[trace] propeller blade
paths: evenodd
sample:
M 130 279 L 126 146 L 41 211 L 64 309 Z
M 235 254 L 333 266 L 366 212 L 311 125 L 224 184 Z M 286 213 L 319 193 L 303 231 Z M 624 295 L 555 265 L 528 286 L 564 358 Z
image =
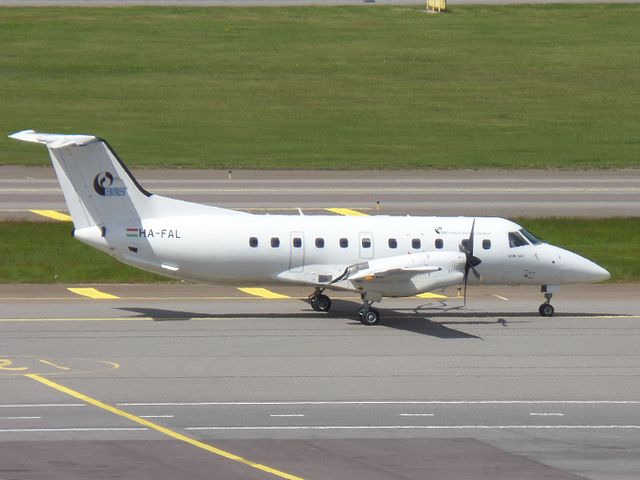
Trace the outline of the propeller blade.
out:
M 481 263 L 481 259 L 473 255 L 474 249 L 474 245 L 475 227 L 476 219 L 474 216 L 469 238 L 464 242 L 462 246 L 466 257 L 463 280 L 464 285 L 463 296 L 463 303 L 466 307 L 466 296 L 469 273 L 470 270 L 473 271 L 475 277 L 479 279 L 481 277 L 475 269 L 475 267 Z

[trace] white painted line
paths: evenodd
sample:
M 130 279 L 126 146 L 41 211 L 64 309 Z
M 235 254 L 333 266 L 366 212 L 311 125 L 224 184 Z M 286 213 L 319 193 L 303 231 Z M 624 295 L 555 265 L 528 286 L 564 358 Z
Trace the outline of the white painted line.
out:
M 304 414 L 271 414 L 270 417 L 304 417 Z
M 398 415 L 400 416 L 407 417 L 432 417 L 436 415 L 432 413 L 402 413 Z
M 140 415 L 141 418 L 174 418 L 174 415 Z
M 264 406 L 287 405 L 456 405 L 460 404 L 471 405 L 494 404 L 609 404 L 613 405 L 626 404 L 640 404 L 640 400 L 479 400 L 441 401 L 436 400 L 432 401 L 284 401 L 262 402 L 168 402 L 146 403 L 118 403 L 119 406 Z
M 18 416 L 14 417 L 0 417 L 0 419 L 10 420 L 27 419 L 40 419 L 43 417 L 37 416 Z
M 376 426 L 346 425 L 333 425 L 321 426 L 317 425 L 315 426 L 246 426 L 224 427 L 186 427 L 185 430 L 197 431 L 210 430 L 226 431 L 241 430 L 444 430 L 448 429 L 463 430 L 484 430 L 507 429 L 640 429 L 640 425 L 380 425 Z
M 531 416 L 564 416 L 564 413 L 555 413 L 551 412 L 547 413 L 537 413 L 533 412 L 528 414 Z
M 501 296 L 497 294 L 493 294 L 493 296 L 497 298 L 505 301 L 509 301 L 509 299 L 505 297 Z
M 87 404 L 6 404 L 4 405 L 0 405 L 0 408 L 29 408 L 50 407 L 85 407 Z
M 120 428 L 99 427 L 91 428 L 84 428 L 81 427 L 77 428 L 42 428 L 34 429 L 36 428 L 18 429 L 0 429 L 0 433 L 32 433 L 36 432 L 40 433 L 59 432 L 84 432 L 107 431 L 146 431 L 149 429 L 140 427 Z

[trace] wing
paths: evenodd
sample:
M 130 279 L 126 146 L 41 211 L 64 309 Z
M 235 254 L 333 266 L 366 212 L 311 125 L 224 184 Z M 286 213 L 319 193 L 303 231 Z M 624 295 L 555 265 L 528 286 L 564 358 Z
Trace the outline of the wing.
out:
M 374 291 L 383 296 L 409 296 L 436 288 L 440 288 L 459 283 L 463 276 L 465 258 L 463 254 L 451 252 L 422 252 L 379 259 L 347 265 L 306 265 L 302 272 L 284 271 L 277 277 L 282 280 L 313 285 L 320 287 L 344 289 L 361 292 Z

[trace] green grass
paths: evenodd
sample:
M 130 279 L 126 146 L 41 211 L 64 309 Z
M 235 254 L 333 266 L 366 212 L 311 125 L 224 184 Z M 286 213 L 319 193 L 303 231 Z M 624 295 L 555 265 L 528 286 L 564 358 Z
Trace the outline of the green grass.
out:
M 598 168 L 639 166 L 640 152 L 640 27 L 640 5 L 584 5 L 457 6 L 448 15 L 427 15 L 412 7 L 260 8 L 89 8 L 2 8 L 0 18 L 0 134 L 0 164 L 45 164 L 48 155 L 41 149 L 5 139 L 4 135 L 23 128 L 69 133 L 91 133 L 107 138 L 131 165 L 233 168 L 317 168 L 346 169 L 531 167 L 538 168 Z
M 71 223 L 0 222 L 0 283 L 150 283 L 168 280 L 161 277 L 125 265 L 106 254 L 73 239 L 70 234 L 73 227 Z
M 0 226 L 0 283 L 150 283 L 168 280 L 161 277 L 146 273 L 119 263 L 111 257 L 79 242 L 70 237 L 71 224 L 53 223 L 3 222 Z M 611 271 L 613 282 L 640 282 L 640 244 L 637 240 L 640 236 L 640 218 L 595 220 L 550 218 L 546 219 L 519 219 L 518 222 L 549 242 L 569 249 L 589 258 Z

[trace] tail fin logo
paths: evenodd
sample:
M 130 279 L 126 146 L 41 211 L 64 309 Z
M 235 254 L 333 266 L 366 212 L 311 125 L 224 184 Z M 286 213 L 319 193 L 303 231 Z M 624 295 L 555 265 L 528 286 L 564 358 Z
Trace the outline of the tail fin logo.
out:
M 112 186 L 116 182 L 121 183 L 120 179 L 116 178 L 110 172 L 106 171 L 98 173 L 94 179 L 93 184 L 94 190 L 101 196 L 112 197 L 114 196 L 121 197 L 126 195 L 126 187 L 122 187 Z

